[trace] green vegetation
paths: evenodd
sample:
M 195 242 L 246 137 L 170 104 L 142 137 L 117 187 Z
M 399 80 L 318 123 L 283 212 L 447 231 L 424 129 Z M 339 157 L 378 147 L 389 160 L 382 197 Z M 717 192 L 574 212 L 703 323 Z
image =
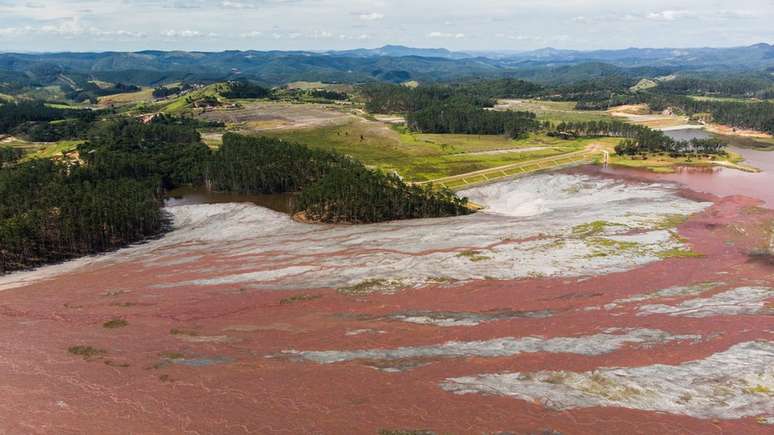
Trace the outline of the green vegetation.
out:
M 272 96 L 273 94 L 271 90 L 255 84 L 245 81 L 234 81 L 228 83 L 228 88 L 220 93 L 226 98 L 233 99 L 249 99 L 268 98 Z
M 657 256 L 662 259 L 679 258 L 699 258 L 703 257 L 703 255 L 688 249 L 675 248 L 657 253 Z
M 0 273 L 27 268 L 50 262 L 112 249 L 144 238 L 160 231 L 165 221 L 161 208 L 158 181 L 152 177 L 136 179 L 128 177 L 124 170 L 107 162 L 94 167 L 73 166 L 48 160 L 35 160 L 0 170 Z
M 368 279 L 352 286 L 344 287 L 337 289 L 338 292 L 345 295 L 354 296 L 363 296 L 375 293 L 392 293 L 404 286 L 403 282 L 381 279 Z
M 296 211 L 303 213 L 304 219 L 315 222 L 338 223 L 370 223 L 393 220 L 455 216 L 468 214 L 472 212 L 467 206 L 467 199 L 458 197 L 448 189 L 435 190 L 432 185 L 421 186 L 405 184 L 398 176 L 369 170 L 359 164 L 348 168 L 333 167 L 317 182 L 302 190 L 295 204 Z
M 433 104 L 420 110 L 407 113 L 407 124 L 413 131 L 428 133 L 472 134 L 491 135 L 504 135 L 511 138 L 520 138 L 525 137 L 527 133 L 536 131 L 541 126 L 532 112 L 503 112 L 483 110 L 475 106 L 467 105 Z
M 574 236 L 581 237 L 586 237 L 595 236 L 600 234 L 604 232 L 605 228 L 612 225 L 618 225 L 605 221 L 595 221 L 588 223 L 579 225 L 573 228 L 572 232 Z
M 604 111 L 578 110 L 576 108 L 577 101 L 559 101 L 530 99 L 528 100 L 501 100 L 496 108 L 499 110 L 508 110 L 527 111 L 535 113 L 539 121 L 552 123 L 571 122 L 608 121 L 612 119 L 611 115 Z
M 303 218 L 309 221 L 335 223 L 369 223 L 389 220 L 460 215 L 469 213 L 467 201 L 446 190 L 436 191 L 430 186 L 423 187 L 408 185 L 395 175 L 369 170 L 359 162 L 334 152 L 325 151 L 269 138 L 239 136 L 231 133 L 224 135 L 220 151 L 214 155 L 208 171 L 209 180 L 214 189 L 254 193 L 270 193 L 301 192 L 295 203 L 295 211 L 303 214 Z
M 24 153 L 21 149 L 8 146 L 0 147 L 0 169 L 7 165 L 10 165 L 15 163 L 22 158 Z
M 31 153 L 26 157 L 31 158 L 52 158 L 61 157 L 69 153 L 77 150 L 78 146 L 85 141 L 79 140 L 63 140 L 47 144 L 41 149 L 33 153 Z
M 203 180 L 203 169 L 209 154 L 208 148 L 200 142 L 198 134 L 191 125 L 167 117 L 159 117 L 148 125 L 128 119 L 100 123 L 88 132 L 88 141 L 77 146 L 82 161 L 35 159 L 0 169 L 0 274 L 93 253 L 114 249 L 161 232 L 167 223 L 161 208 L 163 199 L 162 188 Z
M 603 138 L 579 138 L 567 140 L 542 134 L 532 134 L 525 138 L 514 140 L 502 136 L 490 135 L 459 135 L 414 133 L 402 128 L 390 128 L 363 121 L 356 121 L 345 125 L 268 133 L 271 137 L 278 137 L 290 142 L 301 143 L 313 148 L 335 151 L 387 172 L 394 171 L 410 181 L 424 181 L 548 157 L 556 156 L 581 150 L 593 143 L 615 143 Z
M 103 355 L 107 353 L 107 351 L 89 346 L 80 345 L 76 346 L 68 347 L 68 353 L 79 356 L 86 360 L 87 360 Z
M 687 115 L 702 118 L 708 121 L 737 128 L 749 129 L 774 134 L 774 103 L 766 101 L 754 102 L 733 102 L 709 100 L 702 100 L 681 96 L 667 96 L 660 95 L 648 97 L 647 102 L 652 110 L 659 111 L 669 108 L 677 109 Z
M 313 295 L 304 294 L 300 295 L 295 295 L 288 297 L 280 299 L 280 304 L 283 305 L 293 304 L 299 302 L 305 302 L 314 300 L 322 298 L 322 295 Z
M 20 102 L 8 103 L 0 105 L 0 134 L 10 134 L 22 137 L 31 141 L 51 142 L 66 139 L 73 139 L 81 137 L 86 130 L 102 115 L 99 111 L 55 108 L 38 101 Z
M 113 329 L 122 328 L 128 326 L 128 322 L 126 320 L 122 319 L 113 319 L 103 323 L 103 327 L 107 329 Z
M 467 258 L 470 262 L 478 262 L 482 261 L 491 260 L 491 257 L 485 256 L 479 251 L 472 250 L 468 250 L 458 253 L 457 257 Z

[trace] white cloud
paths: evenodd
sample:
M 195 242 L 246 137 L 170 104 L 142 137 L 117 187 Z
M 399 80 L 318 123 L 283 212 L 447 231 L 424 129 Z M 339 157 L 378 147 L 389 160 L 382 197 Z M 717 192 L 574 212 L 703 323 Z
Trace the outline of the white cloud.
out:
M 666 10 L 658 12 L 652 12 L 647 14 L 646 18 L 653 20 L 664 21 L 674 21 L 679 19 L 696 17 L 697 15 L 695 12 L 686 10 Z
M 435 31 L 437 32 L 432 32 L 427 34 L 427 37 L 431 38 L 452 39 L 463 39 L 467 36 L 463 33 L 453 33 L 439 32 Z
M 429 42 L 455 50 L 527 49 L 553 45 L 559 48 L 594 49 L 598 48 L 724 46 L 774 41 L 774 3 L 770 0 L 736 0 L 732 2 L 697 0 L 630 0 L 553 0 L 549 2 L 537 0 L 371 0 L 0 0 L 0 50 L 117 50 L 150 48 L 173 49 L 329 49 L 362 47 L 365 40 L 372 46 L 389 44 L 424 45 Z M 556 34 L 568 35 L 566 39 L 551 39 Z M 663 25 L 670 25 L 669 32 L 663 31 Z
M 385 17 L 383 14 L 374 12 L 372 13 L 358 15 L 360 19 L 366 21 L 377 21 L 381 20 Z
M 168 38 L 192 38 L 204 36 L 202 32 L 194 30 L 167 30 L 162 32 L 161 31 L 161 35 Z
M 240 36 L 243 38 L 255 38 L 263 36 L 263 32 L 259 31 L 249 31 L 251 32 L 246 32 L 241 34 Z

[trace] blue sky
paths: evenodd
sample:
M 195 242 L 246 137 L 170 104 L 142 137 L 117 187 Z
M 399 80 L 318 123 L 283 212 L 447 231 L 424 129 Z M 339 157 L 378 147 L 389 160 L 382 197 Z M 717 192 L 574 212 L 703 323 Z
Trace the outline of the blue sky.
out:
M 0 51 L 86 51 L 154 49 L 211 50 L 237 49 L 278 50 L 300 49 L 323 50 L 400 44 L 419 47 L 444 47 L 457 50 L 525 50 L 546 47 L 581 49 L 654 47 L 732 46 L 774 41 L 774 0 L 699 1 L 623 0 L 245 0 L 0 0 Z

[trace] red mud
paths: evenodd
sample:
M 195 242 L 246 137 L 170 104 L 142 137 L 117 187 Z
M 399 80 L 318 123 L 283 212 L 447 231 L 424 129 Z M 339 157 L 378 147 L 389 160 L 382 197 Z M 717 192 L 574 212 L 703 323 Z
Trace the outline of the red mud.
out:
M 636 316 L 635 311 L 584 311 L 622 298 L 674 286 L 721 280 L 724 284 L 712 292 L 740 286 L 774 282 L 774 267 L 750 261 L 746 253 L 762 240 L 763 223 L 774 218 L 774 212 L 753 207 L 761 203 L 744 197 L 719 198 L 702 195 L 716 204 L 679 226 L 679 232 L 702 257 L 664 260 L 627 272 L 586 279 L 540 279 L 509 281 L 478 281 L 456 286 L 431 286 L 390 295 L 343 296 L 330 289 L 284 292 L 242 290 L 238 285 L 156 288 L 170 273 L 193 272 L 208 266 L 228 267 L 212 253 L 190 263 L 161 267 L 135 262 L 116 263 L 0 293 L 0 433 L 290 433 L 374 434 L 383 429 L 425 429 L 440 433 L 697 433 L 772 433 L 755 419 L 713 420 L 619 408 L 594 408 L 557 411 L 518 399 L 474 394 L 456 395 L 442 390 L 439 385 L 445 378 L 503 371 L 590 370 L 598 367 L 673 364 L 704 358 L 740 342 L 769 338 L 774 325 L 770 316 L 722 316 L 703 318 Z M 382 372 L 357 361 L 326 365 L 268 357 L 284 350 L 344 350 L 436 344 L 452 340 L 471 340 L 538 335 L 548 337 L 591 335 L 609 327 L 656 328 L 675 334 L 702 334 L 701 343 L 675 342 L 645 348 L 630 346 L 599 356 L 546 353 L 520 354 L 512 357 L 443 359 L 400 373 Z M 554 310 L 554 317 L 499 320 L 472 327 L 440 327 L 384 320 L 391 313 L 420 310 L 478 312 L 495 309 Z M 192 366 L 171 363 L 169 358 L 230 358 L 210 365 Z M 67 351 L 75 345 L 91 346 L 106 352 L 88 360 Z M 103 322 L 117 318 L 128 320 L 128 327 L 104 329 Z M 365 329 L 385 332 L 347 336 L 347 331 Z M 323 296 L 316 299 L 293 301 L 285 298 L 295 295 Z

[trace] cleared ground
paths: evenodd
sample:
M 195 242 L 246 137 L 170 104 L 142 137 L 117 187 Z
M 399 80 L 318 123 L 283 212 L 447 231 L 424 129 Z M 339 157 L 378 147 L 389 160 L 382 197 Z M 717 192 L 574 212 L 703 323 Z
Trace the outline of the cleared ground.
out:
M 231 128 L 251 132 L 262 132 L 275 130 L 309 128 L 337 125 L 351 120 L 355 117 L 345 109 L 334 105 L 312 104 L 297 104 L 286 102 L 252 101 L 238 101 L 240 107 L 225 107 L 211 109 L 199 115 L 202 119 L 227 123 Z
M 153 102 L 153 88 L 143 88 L 142 90 L 135 92 L 125 93 L 99 97 L 98 101 L 98 105 L 102 107 L 119 106 Z

